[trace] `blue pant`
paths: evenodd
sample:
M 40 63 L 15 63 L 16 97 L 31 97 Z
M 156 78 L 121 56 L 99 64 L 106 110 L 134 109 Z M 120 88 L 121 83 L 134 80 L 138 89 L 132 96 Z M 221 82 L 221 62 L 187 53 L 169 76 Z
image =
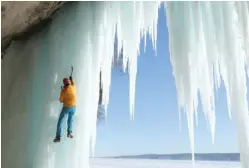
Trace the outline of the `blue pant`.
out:
M 67 123 L 68 127 L 67 131 L 70 132 L 72 132 L 72 125 L 74 116 L 76 109 L 75 105 L 74 107 L 63 107 L 61 111 L 57 125 L 57 128 L 56 137 L 61 137 L 61 127 L 64 119 L 67 114 L 68 116 L 68 118 Z

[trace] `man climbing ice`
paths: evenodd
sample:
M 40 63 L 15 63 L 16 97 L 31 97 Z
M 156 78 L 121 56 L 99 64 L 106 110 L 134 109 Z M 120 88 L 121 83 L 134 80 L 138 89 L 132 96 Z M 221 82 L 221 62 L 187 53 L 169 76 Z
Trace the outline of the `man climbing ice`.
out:
M 64 86 L 62 87 L 61 88 L 60 99 L 59 99 L 62 104 L 63 102 L 63 107 L 60 114 L 57 125 L 56 138 L 55 136 L 54 142 L 60 142 L 61 138 L 61 127 L 64 119 L 66 115 L 68 115 L 67 126 L 68 126 L 67 131 L 67 137 L 72 138 L 73 138 L 72 129 L 73 120 L 76 109 L 76 87 L 74 82 L 72 78 L 73 68 L 74 67 L 71 67 L 72 71 L 71 72 L 71 76 L 68 78 L 64 78 L 63 81 Z

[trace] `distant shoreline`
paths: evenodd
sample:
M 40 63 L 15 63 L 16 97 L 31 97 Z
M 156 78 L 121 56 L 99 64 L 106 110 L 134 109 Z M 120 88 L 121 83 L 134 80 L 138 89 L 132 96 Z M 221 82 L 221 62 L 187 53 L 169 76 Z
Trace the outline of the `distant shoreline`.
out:
M 152 154 L 134 155 L 115 156 L 101 157 L 95 157 L 98 158 L 104 158 L 123 159 L 149 159 L 168 160 L 192 160 L 192 154 L 190 153 L 184 153 L 180 154 Z M 239 162 L 240 160 L 240 154 L 238 153 L 196 153 L 195 156 L 195 160 L 198 161 L 227 161 L 231 162 L 231 161 L 235 162 Z

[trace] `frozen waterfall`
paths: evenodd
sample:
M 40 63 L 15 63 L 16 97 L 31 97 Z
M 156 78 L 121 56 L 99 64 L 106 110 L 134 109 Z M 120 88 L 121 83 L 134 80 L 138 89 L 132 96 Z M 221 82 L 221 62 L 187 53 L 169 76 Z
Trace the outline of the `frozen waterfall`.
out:
M 152 37 L 153 45 L 156 51 L 158 9 L 161 2 L 76 2 L 65 6 L 56 14 L 51 24 L 24 43 L 14 42 L 10 45 L 2 62 L 2 108 L 2 149 L 4 153 L 2 157 L 2 167 L 7 168 L 46 168 L 89 167 L 89 154 L 90 144 L 94 152 L 96 133 L 96 123 L 99 88 L 99 71 L 102 70 L 103 102 L 108 105 L 114 47 L 114 37 L 117 29 L 119 53 L 123 45 L 123 54 L 124 70 L 128 61 L 128 69 L 130 76 L 130 117 L 134 119 L 135 88 L 137 65 L 137 57 L 139 53 L 140 40 L 147 32 Z M 249 118 L 247 100 L 246 73 L 249 60 L 249 31 L 249 2 L 165 2 L 169 35 L 170 51 L 170 57 L 177 88 L 179 109 L 183 108 L 187 116 L 192 152 L 194 152 L 194 115 L 197 111 L 198 101 L 197 96 L 199 91 L 200 93 L 204 112 L 209 123 L 214 142 L 215 122 L 214 91 L 219 88 L 221 80 L 225 82 L 229 111 L 229 115 L 236 118 L 242 164 L 244 168 L 249 168 Z M 76 138 L 72 141 L 64 140 L 56 146 L 52 141 L 54 137 L 57 119 L 61 106 L 57 100 L 62 78 L 69 75 L 70 65 L 75 65 L 75 77 L 78 93 L 77 98 L 78 102 L 74 128 Z
M 249 56 L 249 6 L 249 2 L 168 2 L 166 5 L 166 13 L 168 26 L 170 47 L 170 57 L 173 68 L 173 73 L 175 78 L 178 95 L 178 102 L 179 108 L 183 108 L 187 115 L 188 124 L 192 151 L 194 151 L 194 113 L 197 113 L 198 99 L 197 99 L 199 91 L 204 112 L 209 124 L 214 144 L 215 122 L 214 89 L 219 89 L 221 80 L 223 80 L 226 88 L 229 115 L 231 118 L 231 111 L 236 120 L 238 133 L 241 158 L 244 168 L 249 168 L 249 119 L 247 99 L 246 72 Z

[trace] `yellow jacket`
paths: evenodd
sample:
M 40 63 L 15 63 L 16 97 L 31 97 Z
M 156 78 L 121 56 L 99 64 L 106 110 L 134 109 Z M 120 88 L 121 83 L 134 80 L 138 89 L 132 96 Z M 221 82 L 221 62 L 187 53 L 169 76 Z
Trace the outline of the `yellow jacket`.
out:
M 72 84 L 67 87 L 62 89 L 60 95 L 60 99 L 59 99 L 61 103 L 63 103 L 65 107 L 69 107 L 76 106 L 76 87 L 74 82 L 72 79 L 71 83 Z

